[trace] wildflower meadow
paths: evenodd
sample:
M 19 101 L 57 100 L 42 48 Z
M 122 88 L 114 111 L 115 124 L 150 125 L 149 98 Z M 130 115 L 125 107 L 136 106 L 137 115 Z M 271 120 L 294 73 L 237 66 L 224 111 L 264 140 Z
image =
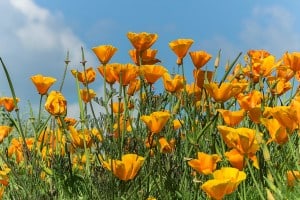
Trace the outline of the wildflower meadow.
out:
M 177 57 L 174 61 L 174 67 L 164 66 L 164 58 L 156 58 L 158 50 L 150 48 L 157 42 L 158 34 L 143 32 L 138 33 L 128 32 L 127 37 L 133 48 L 129 50 L 128 63 L 110 63 L 111 58 L 119 51 L 117 47 L 106 44 L 97 46 L 91 49 L 82 49 L 81 70 L 70 69 L 68 53 L 62 65 L 60 78 L 39 74 L 24 79 L 31 81 L 36 92 L 39 104 L 38 108 L 24 108 L 18 105 L 21 100 L 15 92 L 14 85 L 4 58 L 0 58 L 2 68 L 1 77 L 7 80 L 7 84 L 0 87 L 10 87 L 11 96 L 0 96 L 0 195 L 2 199 L 133 199 L 153 200 L 180 199 L 184 200 L 207 199 L 268 199 L 297 199 L 300 195 L 300 151 L 299 147 L 300 103 L 299 83 L 300 77 L 300 52 L 286 52 L 278 59 L 267 50 L 259 49 L 252 49 L 240 54 L 232 61 L 220 66 L 221 52 L 215 57 L 204 50 L 189 51 L 195 40 L 187 38 L 180 38 L 167 44 Z M 67 107 L 69 101 L 68 96 L 64 96 L 64 81 L 66 76 L 74 76 L 74 86 L 77 90 L 79 114 L 69 117 Z M 99 61 L 99 66 L 88 66 L 85 57 L 85 51 L 91 51 Z M 92 84 L 97 79 L 103 80 L 103 94 L 96 94 Z M 186 62 L 190 58 L 193 70 L 187 70 Z M 25 109 L 29 109 L 29 115 L 24 118 L 22 114 Z M 188 82 L 186 76 L 193 77 L 193 82 Z

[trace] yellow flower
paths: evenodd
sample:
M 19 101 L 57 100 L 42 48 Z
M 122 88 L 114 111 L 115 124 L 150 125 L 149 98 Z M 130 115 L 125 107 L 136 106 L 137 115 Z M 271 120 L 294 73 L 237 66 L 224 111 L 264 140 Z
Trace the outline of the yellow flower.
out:
M 24 156 L 23 141 L 21 138 L 13 138 L 9 147 L 7 153 L 8 153 L 8 157 L 11 157 L 14 153 L 17 163 L 23 162 L 22 161 L 24 160 Z M 34 144 L 34 138 L 26 138 L 25 141 L 28 149 L 31 150 Z
M 182 120 L 177 119 L 173 120 L 173 126 L 174 130 L 179 130 L 177 129 L 181 128 L 182 124 L 183 124 L 183 120 Z
M 160 148 L 160 152 L 165 153 L 169 153 L 173 152 L 173 151 L 175 147 L 174 144 L 175 146 L 175 142 L 174 140 L 170 140 L 170 142 L 168 142 L 166 138 L 163 136 L 162 135 L 159 139 Z
M 249 110 L 256 107 L 256 106 L 260 104 L 262 99 L 262 93 L 256 90 L 252 90 L 251 92 L 247 94 L 243 94 L 241 93 L 237 96 L 237 100 L 241 108 L 246 109 L 244 110 Z
M 265 115 L 268 112 L 269 115 L 273 116 L 280 124 L 282 126 L 287 128 L 291 131 L 295 130 L 299 125 L 298 126 L 297 113 L 297 108 L 299 109 L 300 104 L 299 106 L 295 106 L 292 110 L 291 106 L 278 106 L 271 108 L 266 108 L 264 112 Z
M 287 177 L 287 183 L 289 187 L 293 187 L 298 181 L 299 183 L 300 177 L 300 172 L 295 170 L 291 171 L 293 170 L 289 170 L 286 175 Z
M 110 60 L 115 53 L 118 49 L 115 47 L 111 45 L 99 45 L 101 46 L 93 47 L 92 49 L 94 53 L 97 57 L 101 63 L 102 65 L 106 65 Z
M 11 97 L 0 97 L 0 106 L 3 106 L 6 110 L 7 111 L 9 112 L 13 111 L 16 106 L 14 103 L 14 99 Z M 17 98 L 16 101 L 19 102 L 19 98 Z
M 76 70 L 71 70 L 71 72 L 75 78 L 77 77 L 79 82 L 83 83 L 85 85 L 91 83 L 95 80 L 96 75 L 96 71 L 91 67 L 88 68 L 84 71 L 80 72 Z
M 145 115 L 141 116 L 141 120 L 146 124 L 149 129 L 150 129 L 151 133 L 156 134 L 160 132 L 162 130 L 169 119 L 171 115 L 168 111 L 156 111 L 158 112 L 154 112 L 149 115 Z
M 283 56 L 283 61 L 285 65 L 289 66 L 289 67 L 292 71 L 296 72 L 300 70 L 300 52 L 294 52 L 290 53 L 286 52 Z
M 282 126 L 278 121 L 276 118 L 268 119 L 264 119 L 266 118 L 262 119 L 261 118 L 261 122 L 268 130 L 269 134 L 271 137 L 268 141 L 268 143 L 272 141 L 276 142 L 278 144 L 283 144 L 287 142 L 288 140 L 288 136 L 287 132 L 286 127 Z
M 115 78 L 121 85 L 126 86 L 131 82 L 129 81 L 136 79 L 138 75 L 138 70 L 137 66 L 129 63 L 127 64 L 123 64 L 115 65 L 113 71 L 114 69 L 113 75 L 114 73 Z
M 185 80 L 183 76 L 176 74 L 173 79 L 169 73 L 165 73 L 163 76 L 163 81 L 165 89 L 166 90 L 172 93 L 177 92 L 184 88 L 184 84 Z
M 93 99 L 96 95 L 96 94 L 93 89 L 88 89 L 84 88 L 86 89 L 80 89 L 80 95 L 82 100 L 86 103 L 90 102 L 92 98 Z
M 188 165 L 198 172 L 207 175 L 213 173 L 217 166 L 217 162 L 221 161 L 221 157 L 219 155 L 215 154 L 210 155 L 203 152 L 198 152 L 198 157 L 197 159 L 193 159 L 189 161 L 188 160 Z
M 156 54 L 157 54 L 157 50 L 155 49 L 148 49 L 140 53 L 142 54 L 140 56 L 139 52 L 135 49 L 131 49 L 130 51 L 129 49 L 129 54 L 134 63 L 139 66 L 142 65 L 152 65 L 162 61 L 158 60 L 160 59 L 155 58 Z
M 136 51 L 141 52 L 142 52 L 148 49 L 154 44 L 158 37 L 158 35 L 153 33 L 142 32 L 140 33 L 128 32 L 127 35 L 128 38 L 131 43 L 136 50 Z
M 121 160 L 113 160 L 109 159 L 107 162 L 102 160 L 102 165 L 108 170 L 112 171 L 113 174 L 121 180 L 126 181 L 128 181 L 134 179 L 142 166 L 144 162 L 145 158 L 137 155 L 138 154 L 127 154 L 123 155 Z
M 67 102 L 64 96 L 58 91 L 51 91 L 48 96 L 45 103 L 45 109 L 52 115 L 62 115 L 66 114 L 67 110 Z
M 212 71 L 204 71 L 200 69 L 194 69 L 193 72 L 193 76 L 196 84 L 199 88 L 203 88 L 204 83 L 205 83 L 209 82 L 208 83 L 212 81 L 213 73 Z
M 77 130 L 72 126 L 67 127 L 69 128 L 71 135 L 72 140 L 72 144 L 76 147 L 80 148 L 84 148 L 87 147 L 87 148 L 91 147 L 92 144 L 91 131 L 87 129 L 82 130 Z
M 12 127 L 3 125 L 1 126 L 0 124 L 0 143 L 2 143 L 4 138 L 6 138 L 11 131 L 12 131 Z
M 140 72 L 144 77 L 149 84 L 153 84 L 160 78 L 161 78 L 164 73 L 168 72 L 168 70 L 164 67 L 160 65 L 142 65 L 140 68 Z
M 43 95 L 47 93 L 49 89 L 56 81 L 56 79 L 52 77 L 47 77 L 40 74 L 38 74 L 36 75 L 31 77 L 31 79 L 39 93 L 39 94 Z
M 219 87 L 217 83 L 212 83 L 204 84 L 204 87 L 212 98 L 217 102 L 226 102 L 226 101 L 242 92 L 247 88 L 248 84 L 249 83 L 235 83 L 223 82 Z
M 119 113 L 123 113 L 124 109 L 124 105 L 123 102 L 115 102 L 110 106 L 112 106 L 113 112 L 113 113 L 118 114 Z
M 201 187 L 209 196 L 215 199 L 222 199 L 225 195 L 233 193 L 236 189 L 240 183 L 246 179 L 246 173 L 235 168 L 228 167 L 224 167 L 219 170 L 217 170 L 213 173 L 214 179 L 206 181 Z
M 229 152 L 225 152 L 225 156 L 230 163 L 233 167 L 238 169 L 241 170 L 244 168 L 245 164 L 245 160 L 244 155 L 239 152 L 239 151 L 235 149 L 231 149 Z
M 237 111 L 233 111 L 222 109 L 217 109 L 218 112 L 221 113 L 222 116 L 224 121 L 226 124 L 226 125 L 230 126 L 234 126 L 239 124 L 243 119 L 245 115 L 245 110 L 242 109 Z
M 121 64 L 117 63 L 110 63 L 112 64 L 108 64 L 104 66 L 100 66 L 97 68 L 100 74 L 101 74 L 104 79 L 105 77 L 105 81 L 110 84 L 114 84 L 116 81 L 117 80 L 115 75 L 114 72 L 115 67 L 119 66 Z
M 186 55 L 189 49 L 193 43 L 194 41 L 191 39 L 176 39 L 178 40 L 174 40 L 169 43 L 169 46 L 173 52 L 177 55 L 177 64 L 180 65 L 182 64 L 183 59 Z
M 127 91 L 127 94 L 131 96 L 133 96 L 135 92 L 139 90 L 141 85 L 140 79 L 134 79 L 130 81 L 129 84 Z
M 195 67 L 198 69 L 202 68 L 211 58 L 212 57 L 211 54 L 206 53 L 208 52 L 202 51 L 197 51 L 193 52 L 189 52 L 189 54 Z

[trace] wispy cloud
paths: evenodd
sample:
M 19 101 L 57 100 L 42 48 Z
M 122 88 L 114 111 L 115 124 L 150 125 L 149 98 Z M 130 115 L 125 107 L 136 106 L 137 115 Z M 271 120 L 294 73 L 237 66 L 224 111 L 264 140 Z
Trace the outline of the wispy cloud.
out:
M 0 22 L 1 26 L 0 33 L 0 55 L 6 64 L 11 75 L 18 96 L 21 100 L 22 105 L 26 105 L 27 100 L 33 101 L 33 105 L 38 101 L 39 97 L 33 85 L 30 80 L 30 76 L 39 73 L 50 76 L 56 77 L 59 81 L 54 85 L 53 89 L 57 89 L 60 83 L 64 68 L 64 62 L 67 51 L 69 51 L 71 63 L 69 68 L 76 68 L 81 70 L 81 47 L 86 45 L 71 29 L 65 22 L 62 14 L 52 13 L 50 11 L 35 4 L 33 0 L 0 0 Z M 68 69 L 67 77 L 65 83 L 65 87 L 63 91 L 64 95 L 68 97 L 70 101 L 76 97 L 76 89 L 74 80 Z M 0 72 L 0 94 L 10 96 L 8 85 L 2 72 Z M 89 49 L 85 49 L 85 55 L 89 65 L 95 66 L 99 63 Z
M 275 55 L 279 56 L 286 51 L 294 51 L 299 50 L 300 36 L 300 32 L 296 29 L 297 25 L 295 20 L 295 16 L 290 13 L 288 9 L 280 6 L 273 5 L 266 7 L 258 6 L 254 8 L 252 14 L 249 18 L 245 19 L 243 25 L 244 29 L 241 31 L 240 38 L 247 48 L 262 48 L 268 50 Z

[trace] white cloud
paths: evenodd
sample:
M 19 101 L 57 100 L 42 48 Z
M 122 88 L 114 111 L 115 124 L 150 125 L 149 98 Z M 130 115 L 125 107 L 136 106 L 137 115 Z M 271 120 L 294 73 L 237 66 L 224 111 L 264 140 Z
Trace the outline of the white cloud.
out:
M 32 0 L 0 0 L 0 22 L 1 26 L 0 33 L 0 55 L 7 67 L 11 75 L 17 95 L 21 100 L 21 105 L 26 105 L 29 99 L 34 106 L 38 102 L 39 96 L 30 80 L 30 76 L 39 73 L 59 79 L 52 89 L 58 89 L 64 69 L 66 53 L 70 51 L 70 68 L 75 68 L 82 70 L 81 63 L 81 47 L 86 46 L 64 21 L 63 13 L 52 13 L 48 10 L 39 6 Z M 76 100 L 76 88 L 74 79 L 68 70 L 67 76 L 63 93 L 69 101 Z M 11 96 L 6 79 L 4 77 L 2 68 L 0 71 L 0 95 Z M 89 66 L 95 66 L 99 63 L 89 49 L 85 49 L 85 56 Z
M 259 6 L 254 8 L 251 16 L 244 21 L 244 29 L 240 35 L 243 42 L 247 48 L 258 49 L 263 48 L 280 57 L 285 51 L 299 51 L 300 35 L 299 30 L 297 30 L 297 25 L 295 21 L 295 16 L 286 8 L 280 6 L 272 5 L 274 6 L 264 7 Z

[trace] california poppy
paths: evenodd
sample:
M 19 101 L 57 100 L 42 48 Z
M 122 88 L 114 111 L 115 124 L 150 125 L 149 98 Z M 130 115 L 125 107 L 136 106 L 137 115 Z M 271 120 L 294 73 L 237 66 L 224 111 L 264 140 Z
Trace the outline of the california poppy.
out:
M 185 80 L 183 76 L 177 74 L 172 78 L 170 74 L 169 73 L 165 73 L 163 76 L 163 82 L 164 86 L 167 91 L 172 93 L 177 92 L 184 88 L 184 86 Z
M 72 143 L 75 147 L 79 148 L 83 148 L 87 147 L 87 148 L 91 147 L 92 144 L 91 131 L 87 129 L 81 130 L 76 130 L 75 127 L 71 126 L 68 127 L 71 135 Z
M 189 52 L 189 54 L 195 67 L 198 69 L 202 68 L 211 58 L 212 57 L 211 54 L 210 54 L 205 51 L 195 51 L 193 52 Z
M 300 172 L 295 170 L 289 170 L 289 172 L 288 170 L 286 174 L 287 178 L 287 183 L 289 187 L 291 187 L 295 186 L 296 183 L 299 182 L 300 178 Z
M 100 66 L 97 68 L 99 72 L 102 76 L 104 79 L 105 77 L 105 81 L 110 84 L 114 84 L 115 83 L 117 79 L 114 73 L 114 69 L 120 65 L 119 63 L 110 63 L 112 64 L 108 64 L 104 66 Z
M 205 183 L 201 185 L 201 189 L 205 191 L 208 195 L 209 196 L 215 199 L 222 199 L 225 195 L 233 193 L 236 189 L 240 183 L 246 179 L 246 173 L 235 168 L 228 167 L 224 167 L 219 170 L 216 170 L 213 174 L 214 179 L 206 181 Z
M 166 138 L 164 136 L 160 136 L 162 137 L 159 137 L 160 151 L 160 152 L 165 153 L 170 153 L 174 151 L 174 143 L 172 143 L 171 139 L 169 143 Z
M 91 101 L 96 95 L 95 91 L 92 89 L 88 89 L 84 88 L 86 89 L 80 89 L 80 94 L 81 98 L 83 101 L 83 102 L 87 103 Z
M 262 98 L 262 94 L 261 92 L 256 90 L 252 90 L 250 93 L 246 94 L 241 93 L 237 95 L 237 100 L 241 108 L 245 110 L 250 110 L 250 109 L 255 107 L 261 103 Z
M 154 84 L 158 79 L 162 77 L 164 73 L 168 72 L 168 70 L 164 67 L 160 65 L 142 65 L 140 68 L 140 72 L 144 77 L 149 84 Z
M 150 129 L 151 133 L 156 134 L 160 132 L 162 130 L 169 119 L 171 115 L 168 111 L 156 111 L 158 112 L 154 112 L 149 115 L 145 115 L 141 116 L 141 120 L 146 124 L 149 129 Z
M 7 152 L 9 157 L 13 156 L 11 155 L 15 155 L 15 157 L 18 164 L 24 160 L 24 155 L 23 142 L 22 138 L 13 138 L 9 147 Z M 26 138 L 25 141 L 28 149 L 31 150 L 34 144 L 34 138 Z
M 212 83 L 204 84 L 203 88 L 204 87 L 212 98 L 217 102 L 225 102 L 231 98 L 241 93 L 242 92 L 247 88 L 248 84 L 246 83 L 235 83 L 223 82 L 219 87 L 217 83 L 210 82 Z
M 169 46 L 173 52 L 177 55 L 177 64 L 180 65 L 182 64 L 183 60 L 183 59 L 186 55 L 189 49 L 193 43 L 194 41 L 191 39 L 176 39 L 178 40 L 174 40 L 169 43 Z
M 157 50 L 155 49 L 147 49 L 140 53 L 135 49 L 131 49 L 130 51 L 129 49 L 129 54 L 132 60 L 135 64 L 139 66 L 142 65 L 152 65 L 162 61 L 156 58 Z
M 203 152 L 198 152 L 198 157 L 197 159 L 193 159 L 189 161 L 188 160 L 188 165 L 198 172 L 207 175 L 213 173 L 217 166 L 217 162 L 221 161 L 221 157 L 219 155 L 215 154 L 210 155 Z
M 6 138 L 11 131 L 12 131 L 12 127 L 3 125 L 1 126 L 0 127 L 0 143 L 2 143 L 4 138 Z
M 101 46 L 93 47 L 92 49 L 94 53 L 97 57 L 99 61 L 100 61 L 102 65 L 106 65 L 110 60 L 115 53 L 118 49 L 115 47 L 111 45 L 99 45 Z
M 39 94 L 43 95 L 47 93 L 49 89 L 56 81 L 56 79 L 52 77 L 47 77 L 40 74 L 38 74 L 36 75 L 31 77 L 31 79 L 39 93 Z
M 243 119 L 245 115 L 245 110 L 242 109 L 237 111 L 233 111 L 222 109 L 217 109 L 217 110 L 222 116 L 225 123 L 229 126 L 234 126 L 239 124 Z
M 195 82 L 199 88 L 203 88 L 204 83 L 208 83 L 212 81 L 213 73 L 212 71 L 204 71 L 200 69 L 194 69 L 193 71 L 193 75 Z
M 0 97 L 0 106 L 3 106 L 6 110 L 6 111 L 10 112 L 13 111 L 16 106 L 14 102 L 14 98 L 10 97 Z M 16 101 L 19 102 L 19 98 L 16 98 Z
M 300 52 L 294 52 L 290 53 L 286 52 L 283 56 L 283 61 L 285 65 L 289 66 L 290 69 L 295 72 L 300 70 Z
M 140 79 L 134 79 L 130 81 L 129 84 L 128 88 L 127 89 L 127 93 L 128 95 L 133 96 L 135 92 L 139 90 L 141 85 L 141 83 Z
M 112 171 L 113 174 L 121 180 L 126 181 L 128 181 L 134 179 L 138 173 L 144 162 L 145 158 L 136 154 L 126 154 L 122 156 L 121 160 L 114 160 L 110 159 L 107 161 L 102 160 L 104 159 L 99 159 L 102 161 L 102 165 L 108 170 Z
M 271 138 L 269 139 L 267 143 L 271 142 L 272 141 L 276 142 L 278 144 L 283 144 L 287 142 L 288 140 L 288 136 L 287 132 L 286 127 L 282 126 L 278 121 L 276 118 L 268 119 L 264 118 L 260 120 L 262 121 L 261 122 L 267 129 Z
M 58 91 L 51 91 L 48 96 L 45 103 L 45 109 L 52 115 L 62 115 L 66 114 L 67 110 L 67 102 L 64 96 Z
M 128 31 L 127 36 L 129 40 L 133 46 L 138 52 L 142 52 L 150 48 L 156 41 L 158 37 L 158 35 L 153 33 L 142 32 L 140 33 L 129 32 Z
M 126 86 L 129 84 L 131 80 L 136 79 L 138 75 L 138 70 L 137 66 L 129 63 L 128 64 L 124 64 L 114 65 L 113 72 L 115 78 L 121 85 Z
M 71 70 L 71 72 L 76 79 L 77 76 L 78 81 L 84 84 L 85 85 L 91 83 L 95 80 L 96 75 L 96 71 L 91 67 L 88 68 L 84 71 L 80 72 L 76 70 L 75 69 Z

